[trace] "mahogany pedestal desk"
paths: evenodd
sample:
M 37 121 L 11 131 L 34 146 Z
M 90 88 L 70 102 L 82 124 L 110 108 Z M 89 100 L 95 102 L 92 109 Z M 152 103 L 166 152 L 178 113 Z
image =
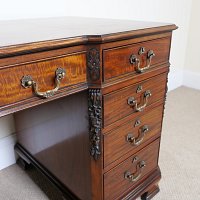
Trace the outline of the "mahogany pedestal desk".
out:
M 1 22 L 0 51 L 0 117 L 13 113 L 15 121 L 18 142 L 15 149 L 24 165 L 32 164 L 39 170 L 54 184 L 60 189 L 66 199 L 95 200 L 128 200 L 137 198 L 150 199 L 159 191 L 158 183 L 161 177 L 158 161 L 163 114 L 167 84 L 167 77 L 169 69 L 169 56 L 172 33 L 177 27 L 173 24 L 169 24 L 116 20 L 95 19 L 72 17 L 11 21 Z

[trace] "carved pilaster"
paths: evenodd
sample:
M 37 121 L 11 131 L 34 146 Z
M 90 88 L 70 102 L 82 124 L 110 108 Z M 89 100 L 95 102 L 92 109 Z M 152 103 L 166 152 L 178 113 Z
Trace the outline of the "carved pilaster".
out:
M 100 144 L 101 135 L 102 119 L 102 97 L 100 89 L 89 89 L 89 97 L 88 101 L 89 113 L 89 126 L 90 142 L 91 148 L 90 146 L 90 151 L 91 157 L 92 155 L 94 159 L 97 160 L 101 153 Z
M 95 48 L 92 48 L 88 51 L 87 56 L 87 61 L 88 75 L 90 80 L 95 81 L 99 80 L 100 78 L 100 55 L 99 51 Z

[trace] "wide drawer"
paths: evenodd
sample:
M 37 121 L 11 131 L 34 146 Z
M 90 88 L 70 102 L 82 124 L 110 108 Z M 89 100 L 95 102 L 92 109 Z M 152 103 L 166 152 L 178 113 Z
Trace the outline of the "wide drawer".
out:
M 163 109 L 163 104 L 147 112 L 142 113 L 138 116 L 136 118 L 134 117 L 127 123 L 122 125 L 115 129 L 104 135 L 104 167 L 108 166 L 111 163 L 122 157 L 127 153 L 130 151 L 133 153 L 137 151 L 150 139 L 160 134 L 162 121 Z
M 170 49 L 170 43 L 171 39 L 170 37 L 166 37 L 164 38 L 158 39 L 145 42 L 138 43 L 120 47 L 108 49 L 103 51 L 103 65 L 104 79 L 105 81 L 112 78 L 117 76 L 122 75 L 133 72 L 140 73 L 152 67 L 159 63 L 161 63 L 168 62 Z
M 166 91 L 166 84 L 167 74 L 165 73 L 152 78 L 142 82 L 130 86 L 120 90 L 116 92 L 113 92 L 103 96 L 104 104 L 104 127 L 126 116 L 136 112 L 143 112 L 147 106 L 159 100 L 164 98 Z
M 115 200 L 124 193 L 131 188 L 135 188 L 133 187 L 146 175 L 150 172 L 157 167 L 158 160 L 159 144 L 159 139 L 158 139 L 134 155 L 133 155 L 110 171 L 104 174 L 104 199 L 107 200 Z
M 80 83 L 86 83 L 86 56 L 85 51 L 81 53 L 75 54 L 61 57 L 38 62 L 35 62 L 30 64 L 26 64 L 9 68 L 4 68 L 0 69 L 0 85 L 1 89 L 0 102 L 0 106 L 2 106 L 13 103 L 18 101 L 36 96 L 34 91 L 33 91 L 32 87 L 26 88 L 22 87 L 22 81 L 23 77 L 31 76 L 32 79 L 37 85 L 38 92 L 51 90 L 55 88 L 56 76 L 56 70 L 62 68 L 65 72 L 65 76 L 60 82 L 60 88 Z M 51 95 L 51 93 L 48 94 Z

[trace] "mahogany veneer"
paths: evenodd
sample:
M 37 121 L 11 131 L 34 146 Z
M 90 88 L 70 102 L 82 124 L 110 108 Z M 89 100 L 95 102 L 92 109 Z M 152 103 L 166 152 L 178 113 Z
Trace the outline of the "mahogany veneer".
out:
M 161 105 L 149 111 L 145 111 L 136 117 L 133 114 L 132 117 L 128 121 L 126 124 L 122 124 L 117 128 L 107 133 L 105 133 L 104 138 L 104 164 L 105 168 L 107 166 L 114 161 L 115 161 L 121 157 L 121 155 L 127 154 L 130 150 L 132 153 L 136 152 L 140 146 L 145 144 L 150 139 L 154 139 L 160 135 L 163 111 L 163 104 L 161 104 Z M 137 146 L 127 141 L 127 138 L 129 134 L 135 137 L 135 138 L 139 138 L 141 134 L 142 130 L 147 126 L 148 130 L 145 135 L 143 142 L 144 143 L 138 146 Z
M 133 113 L 136 113 L 135 108 L 128 105 L 127 101 L 129 97 L 133 97 L 137 100 L 139 104 L 142 103 L 144 94 L 147 90 L 151 92 L 151 97 L 149 97 L 148 104 L 146 107 L 151 104 L 161 99 L 164 99 L 165 95 L 165 91 L 166 85 L 167 74 L 162 74 L 160 75 L 152 78 L 138 83 L 134 85 L 131 85 L 120 90 L 116 91 L 113 92 L 103 96 L 104 102 L 104 126 L 106 126 L 124 117 Z M 142 87 L 141 91 L 137 92 L 138 87 Z
M 62 80 L 61 84 L 61 88 L 68 86 L 73 85 L 80 83 L 86 83 L 87 79 L 86 78 L 86 67 L 85 69 L 86 61 L 86 53 L 80 53 L 78 54 L 60 58 L 52 58 L 49 60 L 41 61 L 37 61 L 30 64 L 25 64 L 18 66 L 12 67 L 12 71 L 8 68 L 2 69 L 0 75 L 0 80 L 2 88 L 2 94 L 0 97 L 0 106 L 4 106 L 21 100 L 29 98 L 34 97 L 34 95 L 31 88 L 26 89 L 22 88 L 21 81 L 20 81 L 24 75 L 31 75 L 34 81 L 38 83 L 41 91 L 50 90 L 54 87 L 54 82 L 55 72 L 58 67 L 63 67 L 66 71 L 66 77 Z M 8 83 L 9 80 L 9 85 Z
M 120 199 L 123 197 L 123 193 L 129 189 L 134 187 L 135 184 L 139 181 L 146 175 L 148 174 L 155 169 L 156 169 L 157 165 L 159 146 L 159 140 L 156 140 L 149 145 L 145 148 L 129 157 L 128 159 L 118 165 L 110 171 L 104 174 L 104 195 L 105 199 Z M 135 181 L 131 181 L 127 178 L 125 178 L 125 176 L 126 172 L 135 173 L 135 177 Z M 139 175 L 140 174 L 136 174 L 138 169 L 138 163 L 140 166 L 141 161 L 145 161 L 143 169 L 141 169 L 141 174 L 140 178 Z M 136 177 L 139 177 L 138 180 Z
M 167 62 L 169 58 L 170 43 L 171 39 L 170 37 L 165 37 L 167 38 L 164 38 L 153 40 L 146 42 L 141 42 L 136 44 L 132 44 L 115 48 L 108 49 L 103 51 L 104 67 L 104 79 L 106 80 L 116 76 L 125 74 L 127 73 L 136 71 L 135 66 L 130 63 L 130 55 L 135 54 L 137 55 L 141 47 L 145 47 L 146 52 L 143 54 L 137 56 L 140 57 L 141 66 L 144 67 L 146 64 L 146 58 L 148 50 L 153 49 L 156 56 L 152 61 L 151 67 L 158 63 Z
M 24 166 L 32 164 L 40 171 L 54 184 L 59 188 L 65 198 L 75 200 L 112 200 L 121 199 L 126 200 L 135 199 L 140 196 L 144 199 L 151 199 L 159 190 L 158 183 L 161 177 L 158 161 L 165 97 L 167 89 L 167 75 L 169 71 L 169 59 L 172 31 L 178 28 L 173 24 L 168 24 L 119 20 L 96 19 L 72 17 L 63 18 L 13 21 L 7 22 L 0 22 L 3 32 L 0 36 L 0 117 L 14 112 L 18 142 L 14 148 L 20 157 L 20 163 Z M 12 29 L 14 23 L 16 30 Z

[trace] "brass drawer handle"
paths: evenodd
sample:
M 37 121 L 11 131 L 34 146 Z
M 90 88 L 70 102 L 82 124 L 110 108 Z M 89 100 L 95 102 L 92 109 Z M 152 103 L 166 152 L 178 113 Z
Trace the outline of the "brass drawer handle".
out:
M 146 165 L 145 161 L 139 161 L 141 162 L 137 163 L 136 168 L 136 172 L 134 173 L 129 172 L 131 171 L 126 171 L 124 174 L 124 178 L 130 181 L 130 182 L 134 182 L 138 181 L 142 174 L 142 171 Z
M 141 68 L 140 65 L 140 61 L 139 57 L 138 59 L 136 55 L 132 54 L 130 57 L 130 62 L 131 64 L 135 64 L 136 66 L 136 71 L 139 73 L 141 73 L 150 68 L 152 60 L 152 59 L 155 55 L 154 51 L 153 50 L 149 50 L 147 53 L 147 63 L 145 67 Z M 145 51 L 144 47 L 141 47 L 138 53 L 140 55 L 144 53 L 145 53 Z
M 134 134 L 128 134 L 127 137 L 127 141 L 132 144 L 136 146 L 138 146 L 143 140 L 146 134 L 149 130 L 149 129 L 148 125 L 144 125 L 140 130 L 139 128 L 139 134 L 137 138 L 132 135 Z
M 56 72 L 55 73 L 55 87 L 54 89 L 43 92 L 40 92 L 38 89 L 38 84 L 34 81 L 30 75 L 26 75 L 22 77 L 21 83 L 24 88 L 28 88 L 32 87 L 33 89 L 33 90 L 37 96 L 44 98 L 48 98 L 52 96 L 57 92 L 60 87 L 60 81 L 65 77 L 66 73 L 65 69 L 61 68 L 57 68 Z
M 128 105 L 131 105 L 129 106 L 134 107 L 137 112 L 139 112 L 143 111 L 146 106 L 147 106 L 149 97 L 152 95 L 150 90 L 146 90 L 148 91 L 145 91 L 143 98 L 143 105 L 139 106 L 137 100 L 136 101 L 134 97 L 129 97 L 128 100 Z

